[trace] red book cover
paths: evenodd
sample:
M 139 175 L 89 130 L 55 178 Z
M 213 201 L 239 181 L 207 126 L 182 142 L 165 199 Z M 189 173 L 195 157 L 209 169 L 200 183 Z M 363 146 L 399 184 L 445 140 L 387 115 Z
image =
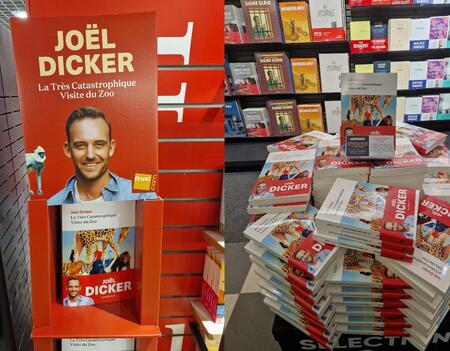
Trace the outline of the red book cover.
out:
M 46 199 L 51 206 L 101 198 L 106 201 L 113 200 L 131 200 L 155 198 L 154 193 L 148 193 L 156 190 L 154 172 L 158 167 L 157 130 L 157 79 L 155 13 L 142 13 L 125 15 L 86 17 L 12 19 L 11 24 L 25 142 L 25 149 L 33 199 Z

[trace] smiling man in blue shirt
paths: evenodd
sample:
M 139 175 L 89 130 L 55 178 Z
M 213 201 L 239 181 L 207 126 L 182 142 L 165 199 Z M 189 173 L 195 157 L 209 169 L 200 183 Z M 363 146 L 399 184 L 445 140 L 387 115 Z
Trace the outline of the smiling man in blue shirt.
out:
M 66 129 L 67 140 L 64 145 L 64 154 L 73 161 L 75 173 L 67 182 L 65 188 L 60 191 L 48 200 L 48 206 L 74 203 L 128 200 L 147 200 L 156 198 L 156 193 L 132 193 L 132 180 L 124 179 L 109 171 L 109 162 L 115 151 L 116 144 L 112 136 L 111 124 L 102 111 L 92 107 L 82 107 L 72 112 L 67 120 Z
M 81 287 L 79 279 L 75 277 L 68 278 L 66 287 L 68 294 L 63 301 L 63 305 L 66 306 L 72 307 L 87 306 L 94 305 L 94 301 L 91 298 L 81 295 L 80 294 Z

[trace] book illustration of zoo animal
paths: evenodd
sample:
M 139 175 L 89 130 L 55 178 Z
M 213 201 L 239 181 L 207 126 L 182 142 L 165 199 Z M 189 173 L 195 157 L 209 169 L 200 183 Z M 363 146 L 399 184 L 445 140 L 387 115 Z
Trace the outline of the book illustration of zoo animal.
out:
M 62 267 L 62 271 L 63 275 L 68 276 L 80 275 L 85 273 L 89 273 L 91 271 L 92 265 L 81 261 L 76 261 L 78 262 L 63 262 Z
M 86 248 L 86 263 L 92 264 L 93 260 L 93 253 L 95 250 L 94 246 L 96 242 L 102 242 L 103 246 L 103 252 L 105 252 L 108 244 L 115 253 L 116 257 L 120 256 L 118 249 L 118 245 L 119 245 L 127 238 L 129 231 L 129 227 L 123 227 L 120 231 L 119 238 L 116 245 L 114 241 L 115 228 L 106 229 L 86 230 L 77 231 L 75 234 L 75 247 L 72 251 L 71 255 L 76 263 L 79 259 L 83 248 Z
M 122 271 L 125 267 L 127 270 L 131 268 L 130 267 L 131 256 L 128 251 L 125 251 L 121 253 L 119 257 L 117 257 L 113 263 L 110 268 L 111 272 L 115 272 Z
M 382 106 L 381 101 L 382 96 L 376 95 L 353 95 L 351 96 L 349 120 L 353 120 L 356 112 L 358 112 L 358 121 L 362 123 L 363 119 L 364 111 L 367 110 L 368 105 L 375 108 L 381 116 L 380 121 L 385 118 L 384 109 L 389 106 L 389 105 L 392 100 L 392 96 L 385 96 Z
M 45 150 L 41 146 L 37 146 L 37 148 L 31 153 L 26 153 L 26 165 L 28 174 L 36 170 L 37 191 L 38 195 L 43 195 L 42 186 L 42 174 L 46 157 Z M 35 193 L 31 189 L 31 185 L 29 184 L 30 195 L 33 195 Z

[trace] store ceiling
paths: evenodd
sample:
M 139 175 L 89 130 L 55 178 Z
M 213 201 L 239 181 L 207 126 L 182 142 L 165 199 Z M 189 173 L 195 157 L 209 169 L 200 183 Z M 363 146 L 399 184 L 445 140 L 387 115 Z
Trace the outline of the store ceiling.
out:
M 19 14 L 24 13 L 25 9 L 25 1 L 23 0 L 0 0 L 0 26 L 1 26 L 9 30 L 9 18 L 15 16 L 19 13 Z

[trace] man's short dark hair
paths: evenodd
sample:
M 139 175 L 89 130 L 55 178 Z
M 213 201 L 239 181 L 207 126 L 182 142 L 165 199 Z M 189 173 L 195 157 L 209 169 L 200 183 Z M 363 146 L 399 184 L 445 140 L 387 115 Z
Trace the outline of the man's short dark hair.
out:
M 69 116 L 66 123 L 66 129 L 67 141 L 70 141 L 70 127 L 75 121 L 80 120 L 87 118 L 100 118 L 104 120 L 108 127 L 109 131 L 109 138 L 111 141 L 112 129 L 110 123 L 102 111 L 96 108 L 92 107 L 82 107 L 73 111 Z
M 67 280 L 66 284 L 68 285 L 70 281 L 76 280 L 76 281 L 80 282 L 79 278 L 75 277 L 69 277 Z

